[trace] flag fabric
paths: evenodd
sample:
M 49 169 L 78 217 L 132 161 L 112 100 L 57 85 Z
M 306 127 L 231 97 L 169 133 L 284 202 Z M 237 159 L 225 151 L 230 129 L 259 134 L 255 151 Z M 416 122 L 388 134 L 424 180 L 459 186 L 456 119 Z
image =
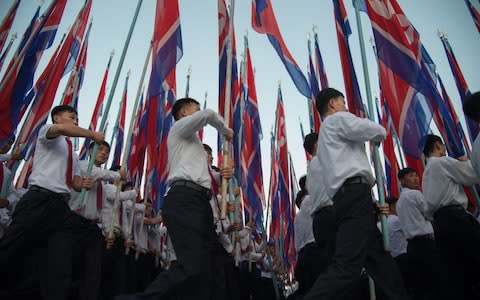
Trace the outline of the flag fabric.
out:
M 115 141 L 115 148 L 114 155 L 112 161 L 112 166 L 117 166 L 121 165 L 121 157 L 123 149 L 124 139 L 125 121 L 126 117 L 127 95 L 127 87 L 126 87 L 123 95 L 120 109 L 119 114 L 119 121 L 116 125 L 117 127 Z M 127 81 L 128 83 L 128 78 Z
M 333 0 L 335 20 L 336 23 L 337 37 L 344 80 L 345 84 L 345 89 L 348 107 L 350 112 L 360 117 L 365 117 L 365 113 L 361 95 L 350 50 L 348 38 L 351 33 L 351 30 L 343 0 Z
M 243 169 L 241 173 L 243 177 L 240 181 L 242 185 L 243 197 L 243 201 L 245 209 L 246 220 L 253 220 L 256 228 L 256 232 L 261 235 L 264 231 L 263 214 L 263 210 L 265 206 L 265 200 L 263 184 L 263 177 L 261 151 L 260 144 L 262 137 L 262 131 L 258 109 L 258 104 L 254 77 L 253 66 L 248 45 L 246 48 L 246 60 L 245 73 L 242 87 L 243 93 L 242 101 L 244 101 L 244 107 L 242 119 L 243 121 L 243 131 L 241 153 L 241 160 L 240 167 Z
M 284 41 L 277 23 L 270 0 L 252 0 L 252 27 L 256 32 L 266 34 L 270 42 L 279 56 L 286 69 L 298 90 L 301 94 L 307 98 L 310 98 L 311 94 L 310 87 L 306 78 L 290 53 Z
M 321 89 L 325 89 L 325 88 L 329 87 L 328 79 L 323 61 L 319 46 L 318 39 L 318 34 L 314 32 L 314 38 L 315 54 L 316 60 L 315 58 L 316 65 L 317 75 L 321 84 Z
M 29 117 L 23 126 L 21 135 L 19 135 L 19 140 L 22 145 L 24 145 L 23 152 L 25 157 L 28 157 L 34 149 L 38 132 L 41 126 L 46 123 L 51 108 L 63 73 L 64 67 L 68 59 L 71 46 L 79 28 L 79 26 L 73 26 L 64 41 L 58 54 L 50 64 L 51 68 L 52 69 L 43 71 L 45 75 L 40 82 L 36 84 L 36 88 L 30 92 L 35 94 L 35 98 Z M 86 8 L 85 5 L 80 11 L 75 22 L 75 24 L 88 21 L 88 15 L 84 13 Z
M 65 94 L 63 100 L 63 104 L 73 106 L 76 110 L 78 107 L 78 95 L 82 85 L 85 72 L 86 66 L 88 47 L 88 36 L 86 35 L 82 44 L 75 66 L 71 72 L 71 74 Z M 73 95 L 76 89 L 76 96 L 73 100 Z
M 82 46 L 82 41 L 88 24 L 88 20 L 93 0 L 87 0 L 83 7 L 80 13 L 82 16 L 77 17 L 77 22 L 74 23 L 73 26 L 78 28 L 73 28 L 75 35 L 69 52 L 69 56 L 65 65 L 63 75 L 65 75 L 71 71 L 72 71 L 78 59 Z
M 28 106 L 26 94 L 31 89 L 36 68 L 44 50 L 50 47 L 52 44 L 66 4 L 66 0 L 59 0 L 52 3 L 36 26 L 37 19 L 36 14 L 30 25 L 31 34 L 27 40 L 22 41 L 23 47 L 15 58 L 2 81 L 4 85 L 0 92 L 0 119 L 3 120 L 0 129 L 0 146 L 14 136 L 19 122 L 23 115 L 21 114 L 22 108 Z
M 296 213 L 295 202 L 295 198 L 298 191 L 297 183 L 297 179 L 296 177 L 292 159 L 290 153 L 288 154 L 289 160 L 289 167 L 290 185 L 289 192 L 290 196 L 290 200 L 287 207 L 288 211 L 287 217 L 288 217 L 286 224 L 286 236 L 284 245 L 285 249 L 286 257 L 285 261 L 287 262 L 286 266 L 291 269 L 295 269 L 297 253 L 295 247 L 295 237 L 294 224 Z
M 474 21 L 476 27 L 479 32 L 480 32 L 480 13 L 471 2 L 470 0 L 465 0 L 465 2 Z
M 132 132 L 130 152 L 128 155 L 128 160 L 127 164 L 128 172 L 128 177 L 132 182 L 136 183 L 140 183 L 142 180 L 144 163 L 145 157 L 146 135 L 146 128 L 147 118 L 146 107 L 144 104 L 144 96 L 142 92 L 142 94 L 136 118 L 135 120 L 134 131 Z M 137 184 L 134 185 L 138 186 Z
M 102 81 L 97 99 L 96 104 L 94 108 L 89 126 L 89 130 L 96 131 L 97 123 L 99 118 L 101 114 L 101 109 L 103 105 L 104 99 L 106 92 L 106 86 L 108 78 L 109 70 L 113 56 L 113 53 L 109 58 L 107 65 Z M 91 141 L 90 139 L 85 139 L 82 147 L 80 151 L 79 156 L 80 160 L 87 160 L 87 154 Z
M 448 40 L 445 36 L 440 36 L 451 70 L 456 83 L 456 84 L 462 103 L 471 93 L 456 58 L 454 54 L 451 46 Z M 480 130 L 479 125 L 474 121 L 469 118 L 466 118 L 467 128 L 468 126 L 471 141 L 475 140 L 476 136 L 477 136 Z
M 269 237 L 273 240 L 277 240 L 279 236 L 280 221 L 279 210 L 280 202 L 279 204 L 278 189 L 278 162 L 276 152 L 275 150 L 276 146 L 275 138 L 277 129 L 277 121 L 275 124 L 275 130 L 271 132 L 271 155 L 270 159 L 271 163 L 271 168 L 269 189 L 269 193 L 270 213 L 270 218 Z
M 230 17 L 224 0 L 218 0 L 218 23 L 219 49 L 219 99 L 218 106 L 220 115 L 225 118 L 226 106 L 225 108 L 226 98 L 226 90 L 228 55 L 228 43 L 230 23 Z M 236 43 L 234 29 L 232 29 L 232 55 L 230 85 L 230 93 L 229 122 L 228 127 L 233 129 L 234 133 L 233 142 L 233 158 L 236 162 L 240 161 L 240 150 L 239 142 L 241 134 L 241 116 L 240 93 L 240 86 L 238 74 L 238 68 L 236 56 Z M 220 166 L 222 163 L 223 135 L 217 134 L 217 161 Z M 237 168 L 235 176 L 240 179 L 238 172 L 239 168 Z
M 0 51 L 1 53 L 8 37 L 9 32 L 11 28 L 16 15 L 17 10 L 20 3 L 20 0 L 16 0 L 12 5 L 7 13 L 5 17 L 0 25 Z
M 379 115 L 381 125 L 386 129 L 387 133 L 385 140 L 383 142 L 383 149 L 385 161 L 385 167 L 386 187 L 387 195 L 394 198 L 398 199 L 399 195 L 399 182 L 397 176 L 399 169 L 398 161 L 395 152 L 393 139 L 392 120 L 384 99 L 381 97 L 381 109 L 376 109 L 382 113 L 381 118 Z
M 13 36 L 7 47 L 3 52 L 0 57 L 0 71 L 1 71 L 6 58 L 13 44 L 14 38 Z
M 311 43 L 309 39 L 307 46 L 308 46 L 309 68 L 308 75 L 311 88 L 311 92 L 310 101 L 308 101 L 309 105 L 310 121 L 310 132 L 319 132 L 321 123 L 321 118 L 315 104 L 316 102 L 316 96 L 320 91 L 319 85 L 314 65 L 312 59 Z
M 15 52 L 8 65 L 7 69 L 5 73 L 6 74 L 8 73 L 10 69 L 12 69 L 16 60 L 18 60 L 23 50 L 31 36 L 35 27 L 38 25 L 41 5 L 40 7 L 39 5 L 31 20 L 28 27 L 27 27 L 17 48 Z M 6 79 L 5 76 L 2 80 L 2 81 Z
M 290 219 L 290 207 L 291 197 L 290 193 L 291 183 L 288 154 L 288 149 L 286 135 L 285 114 L 280 86 L 278 90 L 277 113 L 275 127 L 275 138 L 272 163 L 272 175 L 275 179 L 276 187 L 272 186 L 271 192 L 272 214 L 272 220 L 270 230 L 271 237 L 282 240 L 283 258 L 286 264 L 288 261 L 288 250 L 290 241 L 289 237 L 284 234 L 286 229 L 288 234 L 288 223 Z
M 146 101 L 148 109 L 148 115 L 146 151 L 147 158 L 146 181 L 145 195 L 153 201 L 154 209 L 158 208 L 163 200 L 163 194 L 159 193 L 160 181 L 160 173 L 166 171 L 157 169 L 162 164 L 158 160 L 159 149 L 166 143 L 169 128 L 163 128 L 165 124 L 171 124 L 172 120 L 171 114 L 167 110 L 169 105 L 174 103 L 166 98 L 175 96 L 173 92 L 175 88 L 175 72 L 176 64 L 180 59 L 183 52 L 178 4 L 178 0 L 157 0 L 153 42 L 152 63 L 152 68 Z M 161 154 L 160 159 L 164 160 L 168 159 L 165 151 Z
M 425 72 L 423 60 L 423 47 L 418 33 L 403 12 L 396 0 L 373 1 L 366 2 L 368 13 L 374 33 L 381 90 L 385 98 L 408 165 L 412 167 L 416 167 L 419 173 L 423 168 L 421 160 L 424 137 L 428 132 L 433 110 L 430 101 L 425 101 L 426 97 L 431 100 L 435 91 L 432 83 Z

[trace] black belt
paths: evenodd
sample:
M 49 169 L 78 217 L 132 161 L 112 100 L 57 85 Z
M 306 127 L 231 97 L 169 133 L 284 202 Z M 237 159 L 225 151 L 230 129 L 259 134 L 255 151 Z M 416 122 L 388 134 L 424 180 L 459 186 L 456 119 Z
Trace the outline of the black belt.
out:
M 56 197 L 58 197 L 67 202 L 70 198 L 70 193 L 58 193 L 36 185 L 31 185 L 33 186 L 30 186 L 29 190 L 46 194 Z
M 355 176 L 346 179 L 343 184 L 345 185 L 352 184 L 366 184 L 370 185 L 370 182 L 368 180 L 361 176 Z
M 438 209 L 434 214 L 434 218 L 435 218 L 439 215 L 437 214 L 448 211 L 467 211 L 461 205 L 457 204 L 452 204 L 454 205 L 450 205 L 444 206 Z
M 415 236 L 409 239 L 407 239 L 408 241 L 421 240 L 434 240 L 434 234 L 432 233 L 433 234 L 428 234 Z
M 200 185 L 192 181 L 186 180 L 176 180 L 170 184 L 170 187 L 186 187 L 195 190 L 195 191 L 203 193 L 208 200 L 210 200 L 212 196 L 212 194 L 211 190 Z

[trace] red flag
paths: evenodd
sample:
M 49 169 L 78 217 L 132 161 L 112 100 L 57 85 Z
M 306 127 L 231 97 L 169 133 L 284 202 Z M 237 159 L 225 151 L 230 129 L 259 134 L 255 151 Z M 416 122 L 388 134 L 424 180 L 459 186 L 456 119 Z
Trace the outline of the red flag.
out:
M 270 42 L 276 51 L 299 92 L 306 97 L 309 98 L 311 93 L 309 84 L 301 70 L 290 53 L 284 41 L 277 23 L 270 0 L 252 0 L 252 26 L 255 31 L 266 34 Z
M 93 111 L 91 121 L 89 126 L 89 130 L 96 131 L 96 128 L 99 117 L 100 117 L 103 104 L 106 91 L 106 86 L 110 67 L 113 55 L 113 52 L 110 56 L 103 78 L 102 82 L 97 99 L 96 105 Z M 87 150 L 91 142 L 89 139 L 85 139 L 84 143 L 80 151 L 79 156 L 80 160 L 85 160 L 87 157 Z
M 35 97 L 36 97 L 31 109 L 29 117 L 23 126 L 21 135 L 19 137 L 20 143 L 24 145 L 24 151 L 25 157 L 28 157 L 33 149 L 37 138 L 38 131 L 42 125 L 46 123 L 48 117 L 49 111 L 52 106 L 59 84 L 63 74 L 64 68 L 70 53 L 71 46 L 79 28 L 79 26 L 73 26 L 66 38 L 58 54 L 49 65 L 51 69 L 47 70 L 43 82 L 40 83 L 38 92 Z M 84 6 L 78 15 L 75 24 L 88 21 L 88 13 L 86 13 L 86 7 Z

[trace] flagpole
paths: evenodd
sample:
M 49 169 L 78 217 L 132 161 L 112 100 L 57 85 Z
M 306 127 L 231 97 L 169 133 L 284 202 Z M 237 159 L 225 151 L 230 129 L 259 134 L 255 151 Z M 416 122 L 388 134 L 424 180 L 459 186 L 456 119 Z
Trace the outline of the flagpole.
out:
M 141 97 L 143 89 L 144 81 L 148 65 L 151 55 L 153 47 L 153 40 L 152 40 L 148 49 L 144 64 L 136 94 L 134 106 L 131 117 L 130 122 L 127 138 L 125 150 L 124 154 L 122 158 L 122 166 L 126 169 L 128 157 L 127 154 L 129 154 L 131 149 L 131 137 L 134 130 L 135 121 L 138 116 L 138 112 L 141 108 L 139 106 L 139 101 Z M 128 222 L 127 243 L 132 240 L 132 232 L 134 216 L 134 207 L 132 207 L 132 211 Z M 130 247 L 126 247 L 125 251 L 125 255 L 129 255 Z M 116 196 L 115 202 L 120 201 Z M 135 187 L 138 188 L 138 182 L 136 182 Z M 143 218 L 142 220 L 142 228 L 143 226 Z M 144 205 L 146 204 L 144 200 Z M 119 187 L 116 188 L 119 189 Z
M 373 111 L 373 104 L 371 88 L 369 79 L 369 75 L 367 63 L 363 32 L 359 11 L 359 0 L 354 0 L 355 13 L 358 32 L 359 36 L 359 40 L 362 59 L 362 63 L 367 97 L 368 108 L 369 112 L 368 114 L 370 119 L 373 120 L 374 116 Z M 383 179 L 382 172 L 382 168 L 380 164 L 379 147 L 378 145 L 374 143 L 373 148 L 375 160 L 374 163 L 375 167 L 375 171 L 377 183 L 378 194 L 380 205 L 385 206 L 384 191 Z M 388 234 L 388 229 L 385 214 L 380 214 L 384 250 L 389 251 L 390 249 Z
M 185 97 L 189 97 L 189 91 L 190 79 L 192 71 L 192 69 L 191 64 L 188 68 L 187 73 L 186 80 L 187 78 L 186 86 Z
M 2 68 L 3 67 L 3 63 L 10 50 L 13 43 L 17 37 L 17 33 L 14 33 L 11 38 L 9 43 L 7 47 L 0 57 L 0 72 Z
M 234 16 L 235 0 L 231 0 L 229 7 L 230 16 L 229 23 L 229 27 L 227 47 L 227 54 L 226 79 L 225 100 L 224 113 L 225 123 L 227 127 L 229 127 L 230 121 L 231 90 L 232 70 L 233 46 L 233 30 Z M 222 179 L 222 199 L 221 204 L 220 219 L 223 220 L 226 218 L 227 202 L 227 194 L 228 180 L 224 176 Z M 223 145 L 223 151 L 222 166 L 229 166 L 229 142 L 224 138 Z
M 119 63 L 109 95 L 105 109 L 104 114 L 102 118 L 99 131 L 104 131 L 105 125 L 108 118 L 108 114 L 118 81 L 121 71 L 126 54 L 131 38 L 138 16 L 140 8 L 142 4 L 143 0 L 139 0 L 134 15 L 122 52 Z M 91 158 L 88 165 L 87 172 L 87 176 L 90 176 L 93 168 L 94 158 L 98 149 L 98 144 L 95 143 L 93 149 Z M 82 188 L 80 196 L 77 199 L 73 204 L 74 209 L 83 206 L 84 201 L 86 192 L 86 188 Z

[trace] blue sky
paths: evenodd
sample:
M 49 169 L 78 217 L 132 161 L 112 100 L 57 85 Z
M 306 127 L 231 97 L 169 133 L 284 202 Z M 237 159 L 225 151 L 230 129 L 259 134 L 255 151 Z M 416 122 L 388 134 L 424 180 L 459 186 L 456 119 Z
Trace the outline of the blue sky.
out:
M 307 101 L 296 89 L 266 37 L 255 32 L 251 27 L 251 1 L 237 0 L 235 4 L 235 25 L 238 57 L 243 51 L 243 35 L 247 32 L 253 62 L 256 72 L 256 82 L 260 114 L 264 136 L 262 143 L 263 169 L 266 177 L 270 172 L 270 131 L 274 121 L 278 82 L 280 81 L 285 105 L 288 146 L 293 158 L 297 177 L 305 173 L 306 165 L 299 125 L 299 118 L 308 131 Z M 437 34 L 437 30 L 445 31 L 449 39 L 471 91 L 480 91 L 479 70 L 480 34 L 476 29 L 464 1 L 423 0 L 419 1 L 398 0 L 405 13 L 419 32 L 423 43 L 435 62 L 453 101 L 459 103 L 459 98 L 443 48 Z M 218 93 L 218 49 L 217 0 L 179 0 L 184 54 L 177 67 L 177 95 L 184 96 L 187 70 L 191 65 L 190 95 L 202 102 L 206 91 L 208 95 L 207 106 L 216 110 Z M 123 45 L 137 2 L 133 0 L 94 0 L 91 13 L 93 24 L 90 36 L 86 75 L 80 95 L 79 110 L 80 125 L 87 128 L 97 96 L 103 74 L 110 52 L 115 49 L 108 86 L 108 97 Z M 272 0 L 277 20 L 287 46 L 300 67 L 306 73 L 308 60 L 307 51 L 307 33 L 312 33 L 312 26 L 316 24 L 322 54 L 331 86 L 343 91 L 344 87 L 336 36 L 332 2 L 328 0 Z M 152 35 L 156 0 L 144 0 L 117 87 L 110 113 L 110 124 L 114 123 L 127 71 L 131 69 L 128 91 L 127 127 L 147 49 Z M 354 10 L 350 0 L 344 0 L 353 33 L 350 37 L 351 50 L 363 98 L 366 99 Z M 38 77 L 64 32 L 68 30 L 84 1 L 80 0 L 69 0 L 53 47 L 44 53 L 37 75 Z M 11 33 L 16 32 L 21 36 L 40 1 L 35 0 L 22 0 Z M 373 52 L 367 48 L 370 80 L 374 93 L 378 91 L 377 71 Z M 216 132 L 210 127 L 205 130 L 205 141 L 216 149 Z M 372 33 L 368 18 L 362 13 L 363 28 L 367 45 Z M 1 0 L 0 5 L 0 19 L 4 17 L 13 0 Z M 57 104 L 67 81 L 65 77 L 57 93 Z M 472 0 L 478 9 L 480 5 L 479 0 Z M 41 10 L 45 9 L 51 1 L 46 1 Z M 19 39 L 13 44 L 15 49 Z

